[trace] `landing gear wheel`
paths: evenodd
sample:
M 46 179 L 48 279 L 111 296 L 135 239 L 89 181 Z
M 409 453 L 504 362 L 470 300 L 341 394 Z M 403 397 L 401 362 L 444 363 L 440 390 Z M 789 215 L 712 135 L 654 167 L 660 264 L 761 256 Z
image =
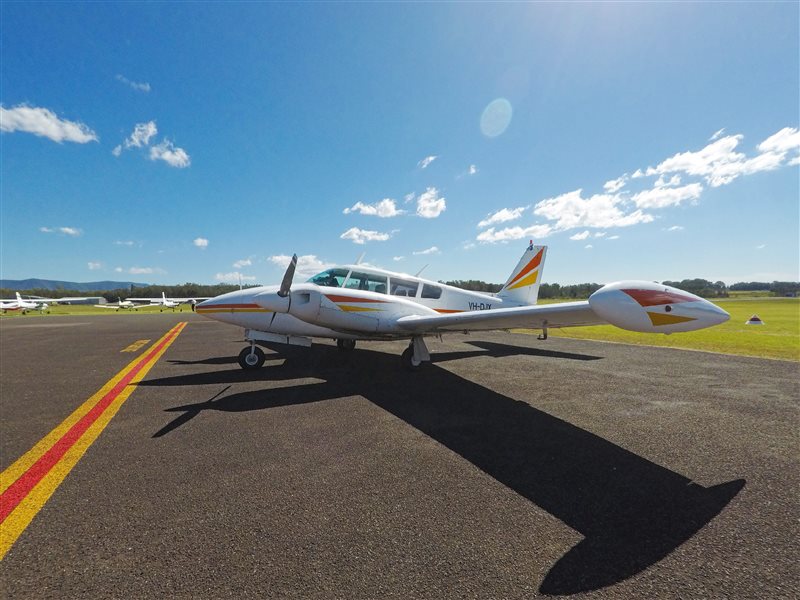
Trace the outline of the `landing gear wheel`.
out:
M 354 350 L 356 345 L 356 341 L 351 339 L 337 339 L 337 346 L 340 351 L 349 352 Z
M 238 362 L 242 369 L 248 370 L 253 369 L 257 369 L 263 366 L 266 357 L 264 352 L 258 347 L 246 347 L 238 354 Z
M 414 360 L 413 351 L 413 346 L 409 346 L 404 351 L 401 356 L 401 361 L 405 369 L 412 371 L 417 371 L 421 369 L 423 362 Z

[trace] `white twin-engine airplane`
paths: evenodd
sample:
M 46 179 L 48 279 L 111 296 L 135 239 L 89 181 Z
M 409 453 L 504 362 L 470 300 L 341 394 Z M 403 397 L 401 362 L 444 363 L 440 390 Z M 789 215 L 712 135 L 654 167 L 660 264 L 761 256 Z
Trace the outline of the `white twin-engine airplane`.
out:
M 340 349 L 353 350 L 356 340 L 387 340 L 410 339 L 409 347 L 402 353 L 402 363 L 412 371 L 431 359 L 423 337 L 446 333 L 517 328 L 540 329 L 544 340 L 550 328 L 611 324 L 631 331 L 667 334 L 701 329 L 728 321 L 729 314 L 708 301 L 684 291 L 648 281 L 622 281 L 606 285 L 592 294 L 588 300 L 556 304 L 536 305 L 547 247 L 531 243 L 502 289 L 496 294 L 468 291 L 415 277 L 361 265 L 342 266 L 324 271 L 304 283 L 292 285 L 297 257 L 293 257 L 280 285 L 251 288 L 227 293 L 198 304 L 195 311 L 211 318 L 245 328 L 245 340 L 251 343 L 239 354 L 239 363 L 243 369 L 261 368 L 266 356 L 257 343 L 279 343 L 310 346 L 312 338 L 335 338 Z

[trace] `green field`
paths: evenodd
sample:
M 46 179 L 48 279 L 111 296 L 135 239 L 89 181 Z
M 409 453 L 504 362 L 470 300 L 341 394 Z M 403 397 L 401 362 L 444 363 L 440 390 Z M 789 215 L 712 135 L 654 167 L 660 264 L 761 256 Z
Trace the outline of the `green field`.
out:
M 632 344 L 700 350 L 759 357 L 800 361 L 800 298 L 751 298 L 721 299 L 713 301 L 731 315 L 731 319 L 722 325 L 699 331 L 667 335 L 630 332 L 610 325 L 550 330 L 549 335 L 581 339 L 610 341 Z M 761 326 L 744 325 L 753 314 L 757 314 L 765 324 Z M 539 334 L 538 330 L 519 330 Z

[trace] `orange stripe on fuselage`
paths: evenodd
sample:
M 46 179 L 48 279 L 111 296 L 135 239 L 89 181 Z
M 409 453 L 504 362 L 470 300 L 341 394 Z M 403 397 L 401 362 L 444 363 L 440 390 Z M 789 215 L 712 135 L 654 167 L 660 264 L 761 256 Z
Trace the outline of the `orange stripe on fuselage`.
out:
M 354 303 L 386 303 L 390 301 L 365 298 L 361 297 L 350 296 L 344 295 L 330 295 L 326 294 L 325 297 L 331 301 L 337 303 L 341 302 Z

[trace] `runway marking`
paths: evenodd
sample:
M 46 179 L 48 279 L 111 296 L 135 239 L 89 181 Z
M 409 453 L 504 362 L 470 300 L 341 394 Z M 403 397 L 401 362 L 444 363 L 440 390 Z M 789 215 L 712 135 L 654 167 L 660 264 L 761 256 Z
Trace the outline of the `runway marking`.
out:
M 0 474 L 0 561 L 13 544 L 110 421 L 146 374 L 156 363 L 188 323 L 181 321 L 148 349 L 145 354 L 131 362 L 30 450 Z
M 149 342 L 152 341 L 149 339 L 145 339 L 141 340 L 138 340 L 125 348 L 120 352 L 136 352 Z

